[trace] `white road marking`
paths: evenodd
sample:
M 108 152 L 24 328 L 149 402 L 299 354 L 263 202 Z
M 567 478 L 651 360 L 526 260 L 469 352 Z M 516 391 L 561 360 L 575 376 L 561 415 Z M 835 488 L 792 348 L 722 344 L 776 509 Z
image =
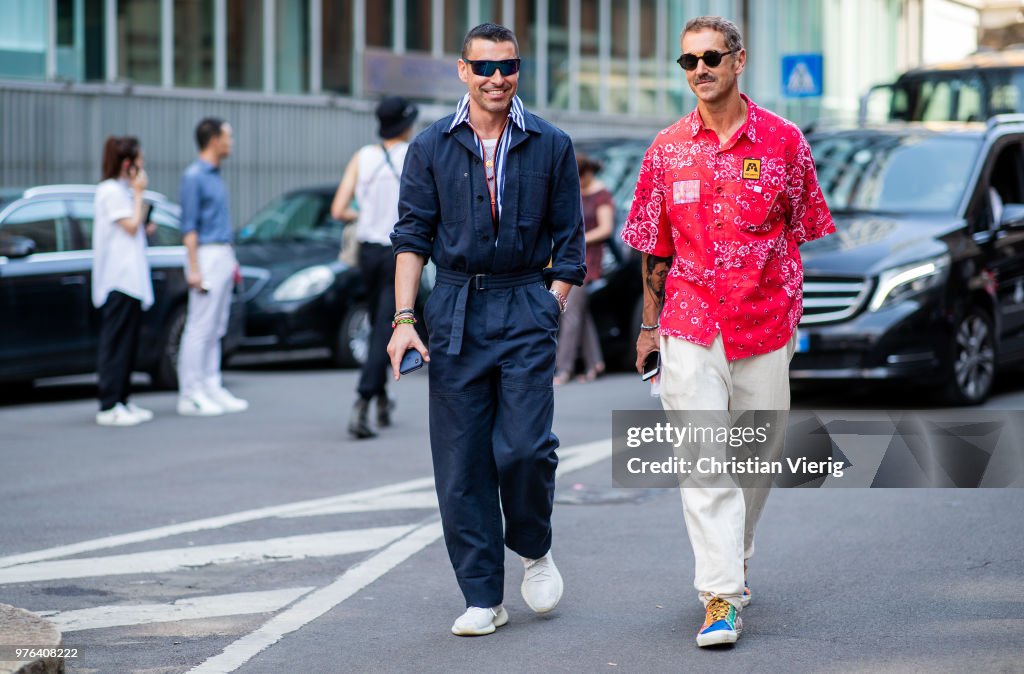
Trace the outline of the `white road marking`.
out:
M 68 632 L 124 626 L 228 616 L 276 612 L 315 589 L 313 586 L 270 591 L 239 593 L 181 599 L 169 604 L 117 605 L 59 612 L 35 611 L 55 625 L 62 632 Z
M 412 509 L 423 509 L 438 510 L 438 504 L 436 493 L 432 490 L 428 492 L 411 492 L 393 495 L 384 495 L 358 502 L 342 503 L 290 513 L 280 516 L 284 518 L 293 518 L 376 511 Z
M 277 562 L 306 558 L 342 555 L 379 549 L 409 532 L 413 526 L 397 526 L 312 534 L 264 540 L 160 550 L 113 556 L 39 562 L 0 570 L 0 585 L 5 584 L 101 576 L 172 572 L 213 565 L 244 562 L 257 563 Z
M 293 606 L 275 616 L 262 627 L 229 645 L 223 652 L 190 670 L 188 674 L 225 674 L 235 671 L 261 652 L 279 641 L 286 635 L 296 631 L 329 611 L 419 551 L 443 537 L 440 520 L 435 520 L 422 526 L 360 564 L 351 568 L 330 585 L 307 596 Z M 559 453 L 561 458 L 557 473 L 558 478 L 599 462 L 611 456 L 611 440 L 604 440 L 568 448 Z
M 421 489 L 433 485 L 433 478 L 419 478 L 407 481 L 352 493 L 244 511 L 227 515 L 195 520 L 187 522 L 101 538 L 25 553 L 0 557 L 0 569 L 22 564 L 69 556 L 141 542 L 156 540 L 172 536 L 199 531 L 217 529 L 241 523 L 281 516 L 304 509 L 324 507 L 334 504 L 365 500 L 376 496 Z
M 284 636 L 297 630 L 326 613 L 419 551 L 441 538 L 443 534 L 439 520 L 434 520 L 419 527 L 403 538 L 347 571 L 331 584 L 310 594 L 289 608 L 273 617 L 260 628 L 230 644 L 222 653 L 207 660 L 191 670 L 188 674 L 223 674 L 234 671 L 262 651 L 281 640 Z

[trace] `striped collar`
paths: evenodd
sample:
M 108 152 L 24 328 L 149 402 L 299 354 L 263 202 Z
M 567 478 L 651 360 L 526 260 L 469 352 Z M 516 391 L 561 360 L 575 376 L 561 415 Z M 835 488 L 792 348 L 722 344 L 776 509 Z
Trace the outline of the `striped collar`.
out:
M 469 118 L 470 97 L 468 92 L 461 100 L 457 106 L 453 120 L 447 131 L 450 134 L 455 128 L 464 123 L 468 124 Z M 525 116 L 525 109 L 523 104 L 518 96 L 514 96 L 512 102 L 510 113 L 510 117 L 514 125 L 524 132 L 527 132 Z

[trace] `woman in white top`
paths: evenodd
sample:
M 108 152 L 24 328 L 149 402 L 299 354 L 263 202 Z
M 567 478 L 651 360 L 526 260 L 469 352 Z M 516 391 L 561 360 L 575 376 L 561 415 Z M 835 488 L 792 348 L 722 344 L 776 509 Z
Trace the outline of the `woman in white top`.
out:
M 98 389 L 100 410 L 96 417 L 97 424 L 108 426 L 130 426 L 152 419 L 152 412 L 138 407 L 129 401 L 131 375 L 133 371 L 142 313 L 153 305 L 153 290 L 146 250 L 146 224 L 147 206 L 142 197 L 149 181 L 143 167 L 143 156 L 137 138 L 127 137 L 108 137 L 105 145 L 102 165 L 103 179 L 95 193 L 92 245 L 94 256 L 92 275 L 92 302 L 100 311 L 100 328 L 97 369 L 99 377 Z
M 349 433 L 359 439 L 374 437 L 375 433 L 368 423 L 370 401 L 377 399 L 377 426 L 389 426 L 392 403 L 386 392 L 387 371 L 391 365 L 387 351 L 395 309 L 395 265 L 390 235 L 397 221 L 400 178 L 418 109 L 406 99 L 396 96 L 384 98 L 376 108 L 381 142 L 363 147 L 350 160 L 331 207 L 332 218 L 345 221 L 355 220 L 356 237 L 359 242 L 358 264 L 364 280 L 371 328 L 367 358 L 363 367 L 357 391 L 359 397 L 351 414 Z M 358 213 L 350 207 L 354 196 L 358 204 Z

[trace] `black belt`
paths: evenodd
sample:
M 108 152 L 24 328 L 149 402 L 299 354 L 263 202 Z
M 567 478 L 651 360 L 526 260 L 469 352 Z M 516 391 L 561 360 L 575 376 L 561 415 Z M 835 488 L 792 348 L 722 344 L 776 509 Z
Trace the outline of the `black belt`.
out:
M 447 355 L 457 355 L 461 352 L 469 290 L 484 291 L 490 289 L 505 289 L 543 281 L 543 273 L 538 271 L 490 274 L 472 274 L 437 268 L 436 283 L 460 286 L 453 313 L 451 341 L 447 350 Z

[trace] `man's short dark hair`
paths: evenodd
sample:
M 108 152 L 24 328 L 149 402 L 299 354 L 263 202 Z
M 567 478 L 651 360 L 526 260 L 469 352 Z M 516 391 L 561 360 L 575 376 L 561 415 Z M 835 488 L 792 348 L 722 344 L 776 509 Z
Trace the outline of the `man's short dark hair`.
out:
M 515 51 L 517 58 L 519 55 L 519 46 L 518 41 L 513 31 L 504 26 L 492 23 L 483 23 L 471 29 L 466 35 L 463 44 L 461 54 L 463 59 L 467 59 L 470 43 L 476 39 L 482 39 L 497 43 L 500 42 L 512 42 L 515 47 Z
M 719 16 L 700 16 L 688 21 L 681 34 L 680 39 L 688 33 L 697 32 L 708 29 L 717 31 L 725 37 L 727 51 L 738 51 L 744 48 L 742 36 L 736 24 L 729 20 Z
M 195 138 L 200 151 L 204 150 L 213 138 L 219 137 L 222 133 L 223 127 L 225 123 L 221 118 L 209 117 L 201 120 L 198 124 L 195 130 Z

